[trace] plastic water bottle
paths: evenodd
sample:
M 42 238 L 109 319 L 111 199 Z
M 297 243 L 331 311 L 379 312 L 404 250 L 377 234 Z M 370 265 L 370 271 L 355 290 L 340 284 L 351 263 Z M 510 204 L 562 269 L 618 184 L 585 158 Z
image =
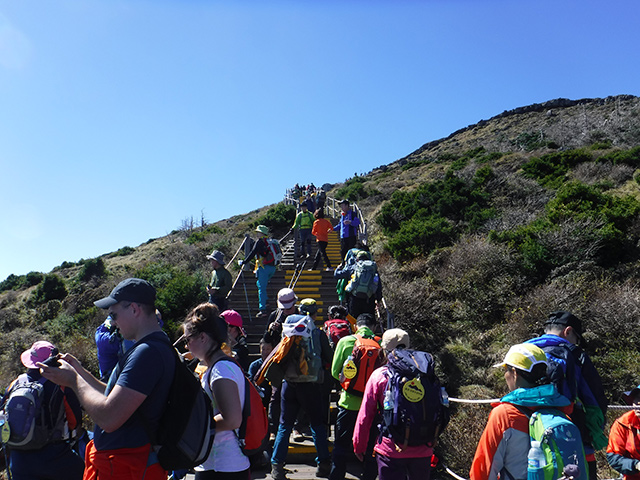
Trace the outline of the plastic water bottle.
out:
M 386 389 L 383 402 L 383 409 L 386 410 L 393 410 L 394 406 L 394 400 L 392 396 L 392 393 L 390 389 Z
M 546 464 L 546 459 L 543 450 L 541 449 L 539 441 L 531 441 L 531 447 L 528 453 L 528 473 L 527 480 L 544 480 L 544 473 L 543 468 Z
M 448 408 L 449 406 L 449 397 L 445 387 L 441 387 L 441 403 L 443 406 Z

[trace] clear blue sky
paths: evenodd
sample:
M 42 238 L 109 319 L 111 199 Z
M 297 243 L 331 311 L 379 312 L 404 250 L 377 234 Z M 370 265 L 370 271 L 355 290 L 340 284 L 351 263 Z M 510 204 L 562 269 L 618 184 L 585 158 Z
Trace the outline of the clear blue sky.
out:
M 168 234 L 190 216 L 216 221 L 279 201 L 285 189 L 297 183 L 334 183 L 401 158 L 427 142 L 507 110 L 560 97 L 574 99 L 640 93 L 640 1 L 488 0 L 288 0 L 62 0 L 56 1 L 0 0 L 0 281 L 11 273 L 47 272 L 62 262 L 90 258 Z

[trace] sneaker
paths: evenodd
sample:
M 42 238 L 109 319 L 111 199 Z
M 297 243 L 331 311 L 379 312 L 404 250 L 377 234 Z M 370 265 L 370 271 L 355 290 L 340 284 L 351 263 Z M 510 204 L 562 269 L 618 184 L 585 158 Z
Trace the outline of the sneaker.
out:
M 288 480 L 284 466 L 284 464 L 280 463 L 278 464 L 272 464 L 271 467 L 271 475 L 273 480 Z
M 293 436 L 293 441 L 297 442 L 301 442 L 305 440 L 305 437 L 303 433 L 298 430 L 294 428 L 292 432 Z
M 332 466 L 331 460 L 324 460 L 320 462 L 319 461 L 316 472 L 316 477 L 329 478 L 331 470 L 331 466 Z
M 325 271 L 330 272 L 334 271 L 333 270 L 333 268 L 329 267 L 327 267 Z
M 267 315 L 268 314 L 264 311 L 259 311 L 256 315 L 255 317 L 258 318 L 266 317 Z

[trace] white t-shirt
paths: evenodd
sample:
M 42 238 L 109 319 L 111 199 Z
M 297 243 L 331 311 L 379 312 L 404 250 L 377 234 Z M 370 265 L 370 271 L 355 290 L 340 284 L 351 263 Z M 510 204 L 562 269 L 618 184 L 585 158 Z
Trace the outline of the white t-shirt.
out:
M 211 453 L 206 461 L 201 465 L 195 468 L 196 471 L 213 470 L 220 472 L 233 472 L 244 471 L 250 467 L 250 461 L 241 451 L 235 431 L 217 431 Z M 236 383 L 240 399 L 240 408 L 244 406 L 245 384 L 245 375 L 234 361 L 219 360 L 214 366 L 209 368 L 202 377 L 202 386 L 212 399 L 212 386 L 218 379 L 230 379 Z M 214 415 L 220 413 L 215 401 L 213 400 Z

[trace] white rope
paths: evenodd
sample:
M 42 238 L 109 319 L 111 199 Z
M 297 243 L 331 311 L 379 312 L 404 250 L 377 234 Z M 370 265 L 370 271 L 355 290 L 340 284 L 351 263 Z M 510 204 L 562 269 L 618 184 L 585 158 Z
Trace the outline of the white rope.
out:
M 457 480 L 468 480 L 458 475 L 450 469 L 449 468 L 445 466 L 445 471 L 448 473 Z
M 500 399 L 494 399 L 478 400 L 466 399 L 462 399 L 451 397 L 449 397 L 449 400 L 453 402 L 461 403 L 474 404 L 488 404 L 500 402 Z

